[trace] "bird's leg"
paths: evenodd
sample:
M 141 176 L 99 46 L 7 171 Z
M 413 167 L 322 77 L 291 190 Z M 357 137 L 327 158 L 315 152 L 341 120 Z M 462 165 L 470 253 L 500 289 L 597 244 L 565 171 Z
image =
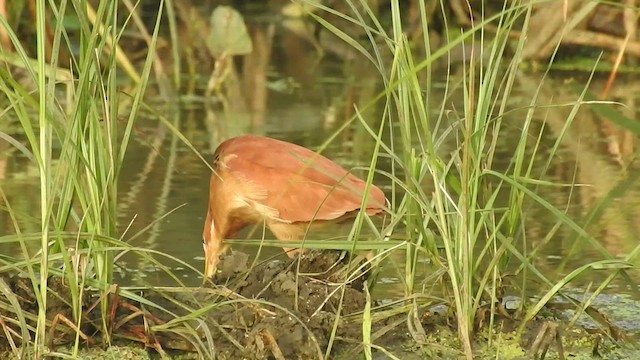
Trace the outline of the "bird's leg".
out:
M 299 255 L 303 253 L 303 250 L 304 249 L 283 247 L 283 250 L 288 257 L 290 258 L 294 258 Z
M 274 234 L 277 239 L 285 242 L 299 240 L 303 239 L 306 231 L 306 224 L 302 223 L 286 223 L 275 221 L 269 221 L 267 225 L 270 231 Z M 298 248 L 292 248 L 283 246 L 283 249 L 289 258 L 294 258 L 300 254 L 305 250 Z

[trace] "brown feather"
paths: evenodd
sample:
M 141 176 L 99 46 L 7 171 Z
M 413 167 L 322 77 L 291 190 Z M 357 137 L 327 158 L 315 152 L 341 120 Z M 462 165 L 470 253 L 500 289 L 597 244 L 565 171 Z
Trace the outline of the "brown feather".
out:
M 219 168 L 225 181 L 230 181 L 225 175 L 233 177 L 232 182 L 243 187 L 239 193 L 265 208 L 276 210 L 274 218 L 286 222 L 308 222 L 314 220 L 333 220 L 360 208 L 365 188 L 365 182 L 349 173 L 343 168 L 325 157 L 303 147 L 269 138 L 246 135 L 227 140 L 217 148 L 216 155 L 220 162 Z M 376 213 L 382 210 L 385 200 L 383 192 L 375 186 L 370 186 L 367 207 L 368 213 Z
M 309 224 L 317 220 L 320 224 L 327 220 L 344 220 L 360 209 L 366 183 L 330 160 L 303 147 L 270 138 L 247 135 L 227 140 L 220 145 L 213 156 L 215 173 L 211 176 L 208 212 L 203 232 L 205 256 L 205 276 L 212 276 L 219 261 L 219 256 L 224 250 L 223 238 L 234 236 L 237 231 L 250 224 L 264 222 L 279 240 L 294 240 L 303 238 Z M 365 211 L 370 215 L 382 212 L 386 201 L 384 194 L 378 187 L 370 184 Z M 292 256 L 298 251 L 290 251 L 288 256 Z

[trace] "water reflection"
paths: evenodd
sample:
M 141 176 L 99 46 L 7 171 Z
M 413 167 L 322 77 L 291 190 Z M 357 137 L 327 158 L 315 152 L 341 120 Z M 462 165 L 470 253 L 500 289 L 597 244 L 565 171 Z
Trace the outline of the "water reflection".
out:
M 629 142 L 629 132 L 615 130 L 621 136 L 624 152 L 617 154 L 608 153 L 602 137 L 603 128 L 614 129 L 613 125 L 596 115 L 588 106 L 582 106 L 569 127 L 566 119 L 571 118 L 571 113 L 578 94 L 569 87 L 553 86 L 564 80 L 546 81 L 537 94 L 541 106 L 555 104 L 568 104 L 564 106 L 550 106 L 537 110 L 540 123 L 544 126 L 547 140 L 542 144 L 550 150 L 560 137 L 560 149 L 547 176 L 557 184 L 580 184 L 574 187 L 566 187 L 558 189 L 539 189 L 559 209 L 565 210 L 568 216 L 584 227 L 597 241 L 605 249 L 615 256 L 625 256 L 635 249 L 637 244 L 638 225 L 636 221 L 640 199 L 637 181 L 639 173 L 636 169 L 621 166 L 619 154 L 629 157 L 633 144 Z M 584 262 L 583 252 L 599 252 L 567 227 L 563 227 L 553 239 L 550 252 L 568 259 L 578 256 Z M 534 98 L 540 79 L 524 75 L 519 78 L 520 84 L 519 88 L 526 97 Z M 544 221 L 545 215 L 539 217 L 533 216 L 529 221 L 533 226 L 528 227 L 534 240 L 545 236 L 539 230 L 550 227 L 535 223 Z M 594 88 L 601 88 L 601 84 L 596 84 Z

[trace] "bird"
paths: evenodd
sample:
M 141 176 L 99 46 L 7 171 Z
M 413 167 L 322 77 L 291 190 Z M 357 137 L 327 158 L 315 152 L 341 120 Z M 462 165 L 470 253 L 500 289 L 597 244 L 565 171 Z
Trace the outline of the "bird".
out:
M 234 237 L 238 231 L 251 224 L 263 223 L 279 241 L 302 240 L 310 223 L 336 221 L 351 217 L 361 209 L 363 197 L 368 190 L 364 211 L 369 215 L 375 215 L 384 211 L 387 202 L 384 192 L 372 183 L 366 190 L 366 182 L 355 176 L 333 161 L 305 147 L 272 138 L 253 135 L 242 135 L 223 141 L 214 152 L 210 184 L 208 209 L 203 231 L 203 245 L 205 256 L 205 280 L 214 275 L 221 256 L 225 249 L 224 239 Z M 289 248 L 283 243 L 283 248 L 289 257 L 295 257 L 301 250 Z

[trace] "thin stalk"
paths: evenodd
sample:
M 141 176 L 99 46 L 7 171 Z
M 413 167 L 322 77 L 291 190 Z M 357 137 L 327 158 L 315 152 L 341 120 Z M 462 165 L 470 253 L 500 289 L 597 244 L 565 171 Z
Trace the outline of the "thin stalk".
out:
M 49 182 L 51 174 L 51 127 L 47 119 L 46 106 L 47 102 L 46 81 L 46 49 L 47 44 L 45 4 L 45 0 L 37 0 L 36 5 L 36 25 L 37 57 L 38 63 L 37 80 L 39 95 L 38 120 L 40 132 L 39 137 L 39 150 L 41 157 L 39 165 L 40 177 L 40 190 L 41 230 L 42 234 L 41 245 L 41 255 L 39 288 L 41 300 L 38 304 L 38 317 L 36 329 L 34 359 L 40 359 L 44 353 L 46 326 L 48 264 L 49 224 L 49 207 L 50 199 Z

